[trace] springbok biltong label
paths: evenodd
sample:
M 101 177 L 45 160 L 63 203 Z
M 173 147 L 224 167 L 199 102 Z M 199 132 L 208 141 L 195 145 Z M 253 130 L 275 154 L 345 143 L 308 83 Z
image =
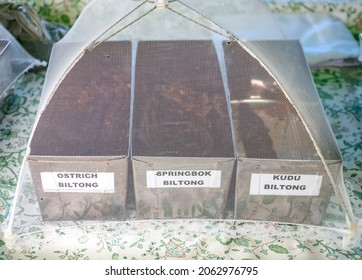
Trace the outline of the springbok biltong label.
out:
M 147 187 L 150 188 L 220 188 L 221 182 L 221 170 L 156 170 L 154 171 L 147 171 Z

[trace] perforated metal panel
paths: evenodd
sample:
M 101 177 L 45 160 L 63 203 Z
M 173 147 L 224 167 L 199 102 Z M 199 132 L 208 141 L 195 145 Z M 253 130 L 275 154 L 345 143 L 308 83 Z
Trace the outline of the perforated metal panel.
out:
M 230 91 L 234 125 L 239 156 L 251 158 L 280 159 L 295 159 L 302 160 L 319 159 L 312 141 L 295 109 L 285 95 L 280 87 L 270 74 L 263 68 L 261 64 L 236 42 L 224 43 L 225 61 L 227 69 L 228 83 Z
M 128 155 L 131 84 L 131 42 L 105 42 L 92 51 L 87 51 L 81 59 L 71 70 L 56 90 L 45 111 L 41 116 L 31 143 L 31 155 L 64 156 L 107 156 Z
M 139 42 L 137 53 L 134 111 L 133 120 L 133 136 L 132 155 L 137 156 L 202 157 L 233 157 L 233 147 L 228 109 L 219 65 L 212 41 L 152 41 L 150 42 Z

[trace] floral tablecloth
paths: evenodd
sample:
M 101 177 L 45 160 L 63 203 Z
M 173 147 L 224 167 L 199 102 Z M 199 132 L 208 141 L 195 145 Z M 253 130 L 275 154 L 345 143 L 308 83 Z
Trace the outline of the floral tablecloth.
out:
M 63 227 L 56 225 L 40 230 L 34 229 L 32 234 L 28 234 L 16 239 L 5 238 L 0 229 L 0 259 L 213 259 L 362 259 L 362 249 L 357 244 L 344 246 L 340 233 L 318 227 L 299 226 L 268 223 L 246 223 L 241 221 L 189 220 L 177 220 L 169 221 L 161 220 L 159 221 L 132 221 L 82 225 L 75 225 L 71 227 Z M 353 207 L 357 216 L 362 218 L 362 127 L 361 123 L 362 113 L 362 67 L 314 69 L 313 74 L 319 94 L 345 160 L 344 170 L 345 180 Z M 10 206 L 13 200 L 20 166 L 24 156 L 27 142 L 35 117 L 45 73 L 27 73 L 20 79 L 15 89 L 0 107 L 6 116 L 0 123 L 0 222 L 4 221 L 9 213 Z M 23 197 L 25 205 L 32 205 L 36 203 L 33 195 Z M 361 236 L 359 236 L 359 245 L 362 246 Z
M 44 228 L 33 228 L 32 232 L 16 239 L 6 239 L 0 226 L 0 259 L 184 259 L 362 259 L 362 236 L 357 236 L 358 242 L 352 245 L 344 243 L 340 232 L 318 227 L 306 226 L 285 225 L 270 223 L 250 223 L 239 221 L 191 220 L 132 221 L 79 225 L 67 227 L 57 224 Z M 345 181 L 353 208 L 357 217 L 362 219 L 362 66 L 355 67 L 333 68 L 313 70 L 313 75 L 320 97 L 344 158 L 344 171 Z M 27 143 L 35 117 L 44 79 L 45 72 L 27 74 L 19 80 L 14 91 L 10 93 L 0 107 L 5 116 L 0 122 L 0 224 L 8 217 L 14 197 L 20 166 L 25 154 Z M 362 5 L 358 3 L 315 3 L 311 0 L 300 3 L 293 1 L 273 1 L 265 0 L 273 11 L 286 13 L 323 12 L 331 13 L 344 21 L 356 36 L 360 32 L 362 24 Z M 89 0 L 54 0 L 50 1 L 28 0 L 45 19 L 64 23 L 71 25 Z M 30 189 L 24 196 L 21 206 L 31 207 L 37 203 Z M 335 219 L 343 219 L 342 213 L 331 208 L 327 215 L 333 215 Z

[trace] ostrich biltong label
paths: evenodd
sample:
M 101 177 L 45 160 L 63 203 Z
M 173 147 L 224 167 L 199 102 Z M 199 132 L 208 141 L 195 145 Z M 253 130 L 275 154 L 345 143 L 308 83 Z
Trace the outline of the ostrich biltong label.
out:
M 44 192 L 66 192 L 89 193 L 114 193 L 114 173 L 108 172 L 41 172 L 41 176 L 42 184 Z

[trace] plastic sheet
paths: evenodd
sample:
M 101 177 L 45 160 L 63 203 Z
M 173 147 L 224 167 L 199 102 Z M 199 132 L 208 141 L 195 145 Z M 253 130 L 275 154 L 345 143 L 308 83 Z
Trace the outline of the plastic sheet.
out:
M 0 73 L 0 103 L 4 102 L 5 98 L 12 98 L 9 94 L 9 90 L 17 79 L 19 78 L 19 76 L 36 65 L 40 65 L 41 63 L 28 54 L 10 33 L 0 24 L 0 69 L 2 69 Z M 0 115 L 0 119 L 4 116 Z

